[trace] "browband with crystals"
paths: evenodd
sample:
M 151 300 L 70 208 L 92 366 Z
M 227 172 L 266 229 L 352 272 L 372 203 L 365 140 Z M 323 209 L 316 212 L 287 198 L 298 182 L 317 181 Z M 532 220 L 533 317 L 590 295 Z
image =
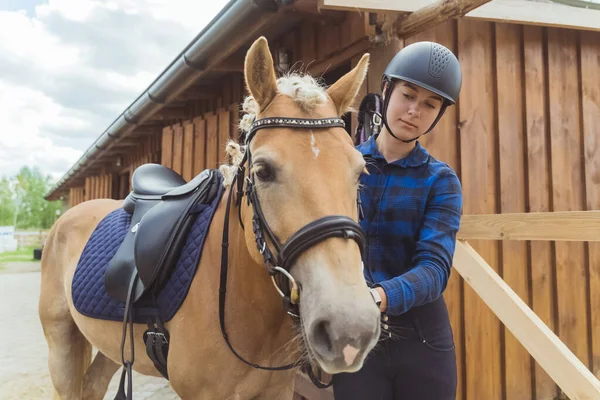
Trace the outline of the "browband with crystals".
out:
M 260 129 L 272 127 L 287 127 L 294 128 L 298 127 L 305 128 L 321 128 L 340 127 L 345 128 L 345 123 L 343 119 L 339 118 L 303 119 L 305 118 L 272 117 L 274 118 L 264 118 L 256 120 L 252 124 L 248 133 L 246 136 L 246 145 L 249 144 L 256 131 Z

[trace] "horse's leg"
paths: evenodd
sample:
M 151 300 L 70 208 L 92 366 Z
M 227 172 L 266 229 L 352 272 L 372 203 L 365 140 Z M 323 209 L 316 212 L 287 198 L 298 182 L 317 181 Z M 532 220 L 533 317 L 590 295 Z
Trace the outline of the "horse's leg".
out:
M 81 399 L 83 379 L 85 373 L 90 363 L 92 349 L 90 344 L 80 332 L 75 324 L 72 320 L 67 320 L 57 319 L 53 321 L 44 318 L 43 326 L 49 350 L 49 356 L 48 363 L 50 375 L 55 391 L 54 397 L 62 400 Z
M 48 364 L 51 380 L 54 387 L 54 397 L 62 400 L 81 399 L 84 375 L 91 361 L 92 348 L 90 344 L 80 331 L 70 313 L 68 302 L 64 288 L 64 270 L 67 264 L 59 245 L 66 241 L 66 237 L 57 232 L 54 228 L 48 238 L 41 261 L 41 288 L 38 309 L 40 320 L 49 350 L 48 357 Z
M 90 400 L 103 399 L 112 378 L 120 366 L 100 352 L 98 352 L 95 357 L 91 365 L 88 369 L 85 375 L 83 385 L 83 399 Z

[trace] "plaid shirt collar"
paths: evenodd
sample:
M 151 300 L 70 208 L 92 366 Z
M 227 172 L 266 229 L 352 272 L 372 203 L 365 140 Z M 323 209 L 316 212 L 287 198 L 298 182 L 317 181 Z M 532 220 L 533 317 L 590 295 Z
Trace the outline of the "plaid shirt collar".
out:
M 420 144 L 418 140 L 414 149 L 405 157 L 390 164 L 406 168 L 411 167 L 417 167 L 426 163 L 429 159 L 429 153 Z M 380 152 L 377 147 L 376 141 L 377 135 L 371 137 L 357 147 L 358 150 L 365 156 L 369 156 L 375 159 L 380 159 L 385 161 L 385 157 Z

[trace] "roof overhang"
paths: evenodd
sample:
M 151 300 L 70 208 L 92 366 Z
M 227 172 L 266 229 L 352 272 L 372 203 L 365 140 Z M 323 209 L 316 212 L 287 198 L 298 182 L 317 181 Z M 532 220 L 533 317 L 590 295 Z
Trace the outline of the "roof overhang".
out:
M 583 30 L 600 31 L 600 3 L 596 0 L 492 0 L 466 13 L 463 17 L 490 21 L 576 29 Z M 404 0 L 400 1 L 380 0 L 319 0 L 320 7 L 324 9 L 341 10 L 411 13 L 437 3 L 442 4 L 442 0 Z
M 157 130 L 156 121 L 152 121 L 151 117 L 163 109 L 181 99 L 180 95 L 191 86 L 213 81 L 225 73 L 217 68 L 224 61 L 249 44 L 257 35 L 281 29 L 288 29 L 300 21 L 301 17 L 295 17 L 293 13 L 287 12 L 294 1 L 286 0 L 231 0 L 158 76 L 141 95 L 121 113 L 84 153 L 76 163 L 61 178 L 44 197 L 48 200 L 56 200 L 77 180 L 82 179 L 99 160 L 124 139 L 133 137 L 132 133 L 146 132 L 152 129 Z

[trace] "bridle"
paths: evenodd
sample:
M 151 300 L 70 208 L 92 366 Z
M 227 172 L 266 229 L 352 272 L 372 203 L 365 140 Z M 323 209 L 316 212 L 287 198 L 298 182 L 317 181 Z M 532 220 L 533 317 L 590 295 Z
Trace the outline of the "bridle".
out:
M 270 117 L 254 120 L 245 138 L 246 150 L 234 176 L 228 198 L 224 221 L 219 297 L 219 314 L 221 330 L 226 343 L 237 358 L 254 368 L 268 370 L 286 370 L 299 366 L 300 360 L 287 365 L 276 367 L 265 367 L 247 361 L 235 351 L 229 340 L 224 324 L 225 318 L 224 311 L 228 268 L 229 220 L 233 189 L 237 187 L 237 196 L 236 203 L 240 225 L 244 228 L 241 217 L 241 198 L 246 195 L 248 204 L 252 205 L 253 212 L 252 225 L 258 251 L 263 256 L 266 269 L 283 301 L 284 307 L 289 315 L 298 323 L 300 316 L 299 304 L 301 288 L 291 274 L 290 270 L 299 255 L 313 246 L 327 239 L 334 237 L 355 240 L 364 260 L 365 240 L 364 232 L 359 224 L 349 217 L 341 215 L 332 215 L 323 217 L 309 223 L 294 233 L 286 243 L 282 244 L 267 222 L 262 210 L 256 190 L 255 177 L 251 172 L 252 160 L 250 144 L 259 129 L 288 127 L 293 128 L 316 129 L 339 127 L 345 128 L 344 120 L 340 118 L 324 118 L 318 119 Z M 332 383 L 324 384 L 315 378 L 311 367 L 304 365 L 304 370 L 319 389 L 329 387 Z M 276 250 L 274 254 L 266 240 L 267 238 Z M 246 177 L 244 165 L 248 162 L 248 174 Z M 360 211 L 360 196 L 357 194 L 357 203 Z

